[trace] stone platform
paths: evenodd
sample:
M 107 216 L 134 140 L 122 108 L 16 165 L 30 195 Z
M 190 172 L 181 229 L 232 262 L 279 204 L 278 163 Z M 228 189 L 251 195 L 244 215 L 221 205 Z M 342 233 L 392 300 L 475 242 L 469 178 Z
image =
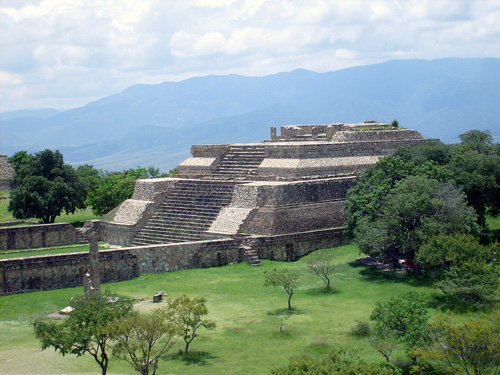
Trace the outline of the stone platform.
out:
M 415 146 L 426 141 L 419 132 L 372 121 L 357 124 L 295 125 L 281 127 L 281 135 L 277 135 L 276 128 L 271 128 L 271 138 L 265 142 L 241 144 L 195 145 L 191 148 L 192 156 L 178 166 L 179 174 L 172 178 L 137 180 L 133 198 L 123 203 L 115 212 L 113 220 L 106 225 L 107 239 L 109 243 L 125 246 L 140 246 L 216 239 L 243 238 L 255 236 L 271 236 L 342 227 L 344 222 L 343 206 L 347 191 L 352 185 L 356 176 L 378 161 L 381 157 L 391 154 L 402 145 Z

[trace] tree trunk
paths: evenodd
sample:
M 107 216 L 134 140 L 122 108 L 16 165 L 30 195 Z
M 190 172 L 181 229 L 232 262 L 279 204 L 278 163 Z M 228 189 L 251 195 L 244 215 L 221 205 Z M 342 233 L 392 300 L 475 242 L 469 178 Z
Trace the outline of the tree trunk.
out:
M 288 308 L 289 310 L 293 309 L 291 307 L 291 302 L 292 294 L 289 294 L 288 303 Z

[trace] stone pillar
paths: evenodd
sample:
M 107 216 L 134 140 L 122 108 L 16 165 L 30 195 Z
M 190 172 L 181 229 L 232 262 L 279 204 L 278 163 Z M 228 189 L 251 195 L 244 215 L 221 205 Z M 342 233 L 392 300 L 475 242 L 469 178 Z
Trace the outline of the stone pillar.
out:
M 275 140 L 277 137 L 277 132 L 276 127 L 272 127 L 270 128 L 271 130 L 271 140 Z
M 100 293 L 100 270 L 99 265 L 98 242 L 98 231 L 96 223 L 92 223 L 92 224 L 88 231 L 87 235 L 90 245 L 90 252 L 89 256 L 90 260 L 90 267 L 87 271 L 83 278 L 84 290 L 85 295 L 96 293 Z

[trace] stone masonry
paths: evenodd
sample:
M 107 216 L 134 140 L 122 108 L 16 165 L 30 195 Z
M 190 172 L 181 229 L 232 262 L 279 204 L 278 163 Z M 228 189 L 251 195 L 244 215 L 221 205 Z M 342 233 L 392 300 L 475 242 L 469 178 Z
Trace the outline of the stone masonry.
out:
M 359 173 L 365 170 L 380 158 L 393 152 L 401 145 L 415 146 L 427 141 L 415 130 L 393 128 L 389 124 L 367 122 L 355 124 L 304 125 L 283 126 L 279 136 L 275 128 L 271 128 L 271 139 L 260 143 L 220 145 L 192 145 L 192 156 L 179 165 L 179 174 L 174 177 L 136 181 L 133 197 L 106 215 L 106 221 L 87 223 L 97 237 L 112 244 L 131 247 L 114 250 L 94 252 L 93 257 L 84 253 L 0 260 L 0 294 L 7 294 L 82 285 L 82 277 L 87 274 L 93 264 L 100 268 L 100 278 L 91 283 L 123 280 L 135 277 L 142 272 L 158 273 L 193 268 L 209 267 L 245 261 L 257 266 L 261 259 L 292 261 L 317 249 L 337 246 L 343 243 L 343 207 L 347 191 Z M 75 242 L 77 237 L 75 229 L 59 227 L 51 226 L 0 229 L 0 248 L 23 248 Z
M 11 190 L 15 187 L 14 178 L 14 171 L 7 159 L 8 159 L 7 155 L 0 155 L 0 190 Z
M 111 244 L 140 246 L 217 239 L 245 238 L 255 236 L 272 236 L 342 227 L 344 222 L 343 206 L 347 190 L 351 187 L 357 175 L 386 155 L 393 153 L 399 147 L 404 145 L 415 146 L 426 141 L 418 131 L 393 127 L 389 124 L 371 121 L 363 123 L 348 124 L 338 123 L 323 125 L 293 125 L 281 127 L 281 135 L 277 135 L 276 128 L 271 128 L 271 139 L 260 143 L 237 144 L 201 145 L 191 146 L 192 157 L 185 160 L 178 166 L 179 174 L 175 177 L 137 181 L 133 197 L 125 202 L 114 212 L 111 222 L 106 224 L 107 239 Z

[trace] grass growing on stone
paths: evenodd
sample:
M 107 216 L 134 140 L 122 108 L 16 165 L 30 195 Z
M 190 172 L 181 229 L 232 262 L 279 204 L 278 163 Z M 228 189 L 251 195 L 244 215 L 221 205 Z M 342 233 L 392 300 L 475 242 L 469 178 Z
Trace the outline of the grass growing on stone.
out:
M 351 330 L 357 321 L 368 321 L 375 304 L 410 291 L 418 291 L 426 295 L 432 307 L 430 311 L 433 315 L 440 306 L 435 297 L 435 291 L 427 281 L 367 268 L 354 261 L 359 255 L 357 247 L 349 245 L 337 248 L 337 269 L 332 280 L 335 293 L 325 293 L 320 279 L 306 273 L 304 259 L 292 263 L 264 261 L 262 267 L 252 267 L 245 263 L 214 268 L 186 270 L 162 274 L 144 274 L 133 280 L 105 285 L 111 292 L 134 298 L 140 311 L 148 311 L 163 304 L 152 304 L 152 295 L 164 289 L 170 298 L 185 294 L 191 297 L 206 297 L 210 318 L 216 322 L 217 328 L 213 331 L 200 330 L 200 336 L 192 343 L 190 356 L 178 355 L 181 344 L 170 352 L 170 360 L 161 362 L 158 374 L 268 374 L 271 367 L 285 365 L 290 356 L 305 353 L 315 356 L 327 354 L 336 344 L 348 349 L 360 349 L 359 355 L 369 361 L 383 361 L 382 357 L 372 349 L 366 338 L 353 336 Z M 0 366 L 3 374 L 89 374 L 98 372 L 98 368 L 91 358 L 67 356 L 63 357 L 52 350 L 40 351 L 29 324 L 30 317 L 39 314 L 46 315 L 67 306 L 71 297 L 82 294 L 82 288 L 65 289 L 0 297 Z M 283 290 L 264 287 L 264 271 L 286 266 L 302 273 L 301 284 L 292 299 L 293 312 L 287 314 L 287 295 Z M 132 368 L 116 360 L 111 360 L 109 374 L 133 374 Z M 283 333 L 280 333 L 280 321 L 284 315 L 289 317 L 283 321 Z
M 0 250 L 0 259 L 16 258 L 21 257 L 27 257 L 44 255 L 63 254 L 77 252 L 90 252 L 90 246 L 87 242 L 87 244 L 80 244 L 63 246 L 47 248 L 25 249 L 13 250 Z M 106 249 L 110 248 L 103 242 L 99 242 L 99 249 Z

